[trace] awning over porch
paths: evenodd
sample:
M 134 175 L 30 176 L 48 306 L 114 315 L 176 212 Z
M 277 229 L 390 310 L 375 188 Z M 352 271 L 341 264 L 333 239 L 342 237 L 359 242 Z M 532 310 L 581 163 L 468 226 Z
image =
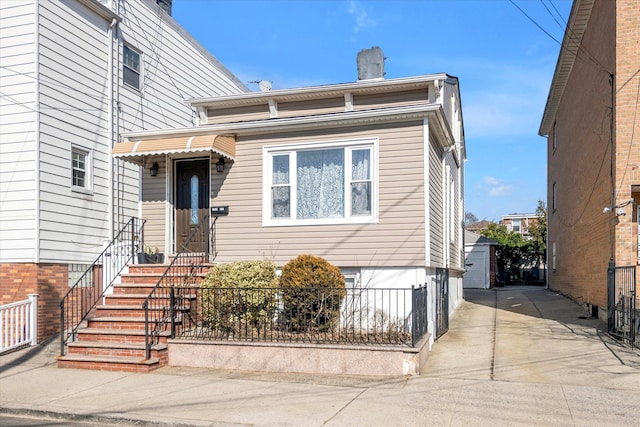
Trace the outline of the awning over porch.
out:
M 228 158 L 235 161 L 235 137 L 231 135 L 198 135 L 192 136 L 173 137 L 160 139 L 138 140 L 122 142 L 115 145 L 112 152 L 113 157 L 119 158 L 136 163 L 142 163 L 144 156 L 185 153 L 212 152 Z

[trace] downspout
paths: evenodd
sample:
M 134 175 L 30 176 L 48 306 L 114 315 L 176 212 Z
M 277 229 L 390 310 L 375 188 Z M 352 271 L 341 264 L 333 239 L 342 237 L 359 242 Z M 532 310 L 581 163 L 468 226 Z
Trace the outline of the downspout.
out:
M 115 107 L 114 92 L 114 40 L 115 28 L 118 21 L 114 18 L 111 23 L 108 30 L 109 45 L 108 66 L 109 113 L 108 116 L 108 130 L 109 134 L 108 141 L 109 141 L 108 160 L 109 167 L 108 168 L 109 185 L 108 190 L 109 195 L 108 212 L 108 240 L 114 237 L 114 190 L 113 175 L 114 163 L 111 151 L 114 145 L 114 111 Z
M 35 107 L 35 197 L 35 225 L 34 229 L 35 233 L 35 252 L 34 261 L 37 265 L 40 261 L 40 232 L 41 228 L 40 223 L 40 137 L 40 98 L 39 47 L 40 47 L 39 40 L 39 1 L 35 1 L 35 59 L 34 63 L 35 69 L 35 89 L 34 93 Z

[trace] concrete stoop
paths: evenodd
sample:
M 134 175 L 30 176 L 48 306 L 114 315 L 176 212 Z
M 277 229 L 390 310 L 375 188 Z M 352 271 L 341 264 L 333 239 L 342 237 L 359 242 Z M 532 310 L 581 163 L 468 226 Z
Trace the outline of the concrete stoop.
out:
M 159 333 L 159 343 L 152 347 L 150 359 L 145 359 L 145 325 L 142 304 L 166 269 L 166 265 L 131 265 L 127 274 L 122 275 L 121 283 L 114 286 L 113 293 L 105 296 L 105 303 L 96 307 L 95 315 L 87 320 L 86 325 L 78 330 L 76 341 L 68 344 L 66 355 L 58 357 L 58 367 L 127 372 L 148 372 L 166 365 L 168 360 L 168 352 L 167 339 L 171 336 L 169 331 Z

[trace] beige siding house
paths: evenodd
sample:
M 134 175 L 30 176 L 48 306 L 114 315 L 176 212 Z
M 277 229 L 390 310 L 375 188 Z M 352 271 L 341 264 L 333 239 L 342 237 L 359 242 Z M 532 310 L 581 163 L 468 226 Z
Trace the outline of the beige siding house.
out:
M 215 219 L 215 242 L 211 242 L 215 263 L 269 258 L 279 266 L 302 253 L 320 256 L 341 268 L 351 286 L 390 287 L 431 286 L 430 297 L 434 300 L 436 272 L 448 272 L 449 308 L 453 311 L 462 297 L 462 275 L 464 271 L 463 214 L 464 161 L 466 156 L 458 80 L 443 73 L 409 78 L 362 80 L 352 83 L 193 99 L 188 102 L 198 111 L 198 126 L 130 134 L 112 150 L 115 158 L 142 165 L 142 215 L 147 221 L 144 241 L 161 248 L 168 255 L 176 253 L 190 226 L 203 219 L 195 211 L 228 206 L 228 214 Z M 152 177 L 150 167 L 159 169 Z M 207 192 L 203 202 L 200 192 Z

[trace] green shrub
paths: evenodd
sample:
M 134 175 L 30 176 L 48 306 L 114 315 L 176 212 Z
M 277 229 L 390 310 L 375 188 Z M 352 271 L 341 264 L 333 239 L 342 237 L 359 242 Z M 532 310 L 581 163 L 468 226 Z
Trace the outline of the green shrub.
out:
M 276 266 L 270 261 L 242 261 L 224 264 L 219 264 L 210 269 L 202 283 L 203 293 L 203 313 L 208 321 L 209 327 L 226 335 L 235 335 L 259 333 L 269 324 L 275 312 L 275 288 L 278 282 L 276 274 Z
M 339 269 L 322 258 L 311 255 L 300 255 L 283 266 L 280 281 L 280 287 L 282 287 L 284 307 L 283 313 L 288 327 L 293 331 L 302 331 L 317 330 L 325 332 L 333 330 L 339 320 L 340 305 L 346 294 L 346 287 L 344 279 Z

